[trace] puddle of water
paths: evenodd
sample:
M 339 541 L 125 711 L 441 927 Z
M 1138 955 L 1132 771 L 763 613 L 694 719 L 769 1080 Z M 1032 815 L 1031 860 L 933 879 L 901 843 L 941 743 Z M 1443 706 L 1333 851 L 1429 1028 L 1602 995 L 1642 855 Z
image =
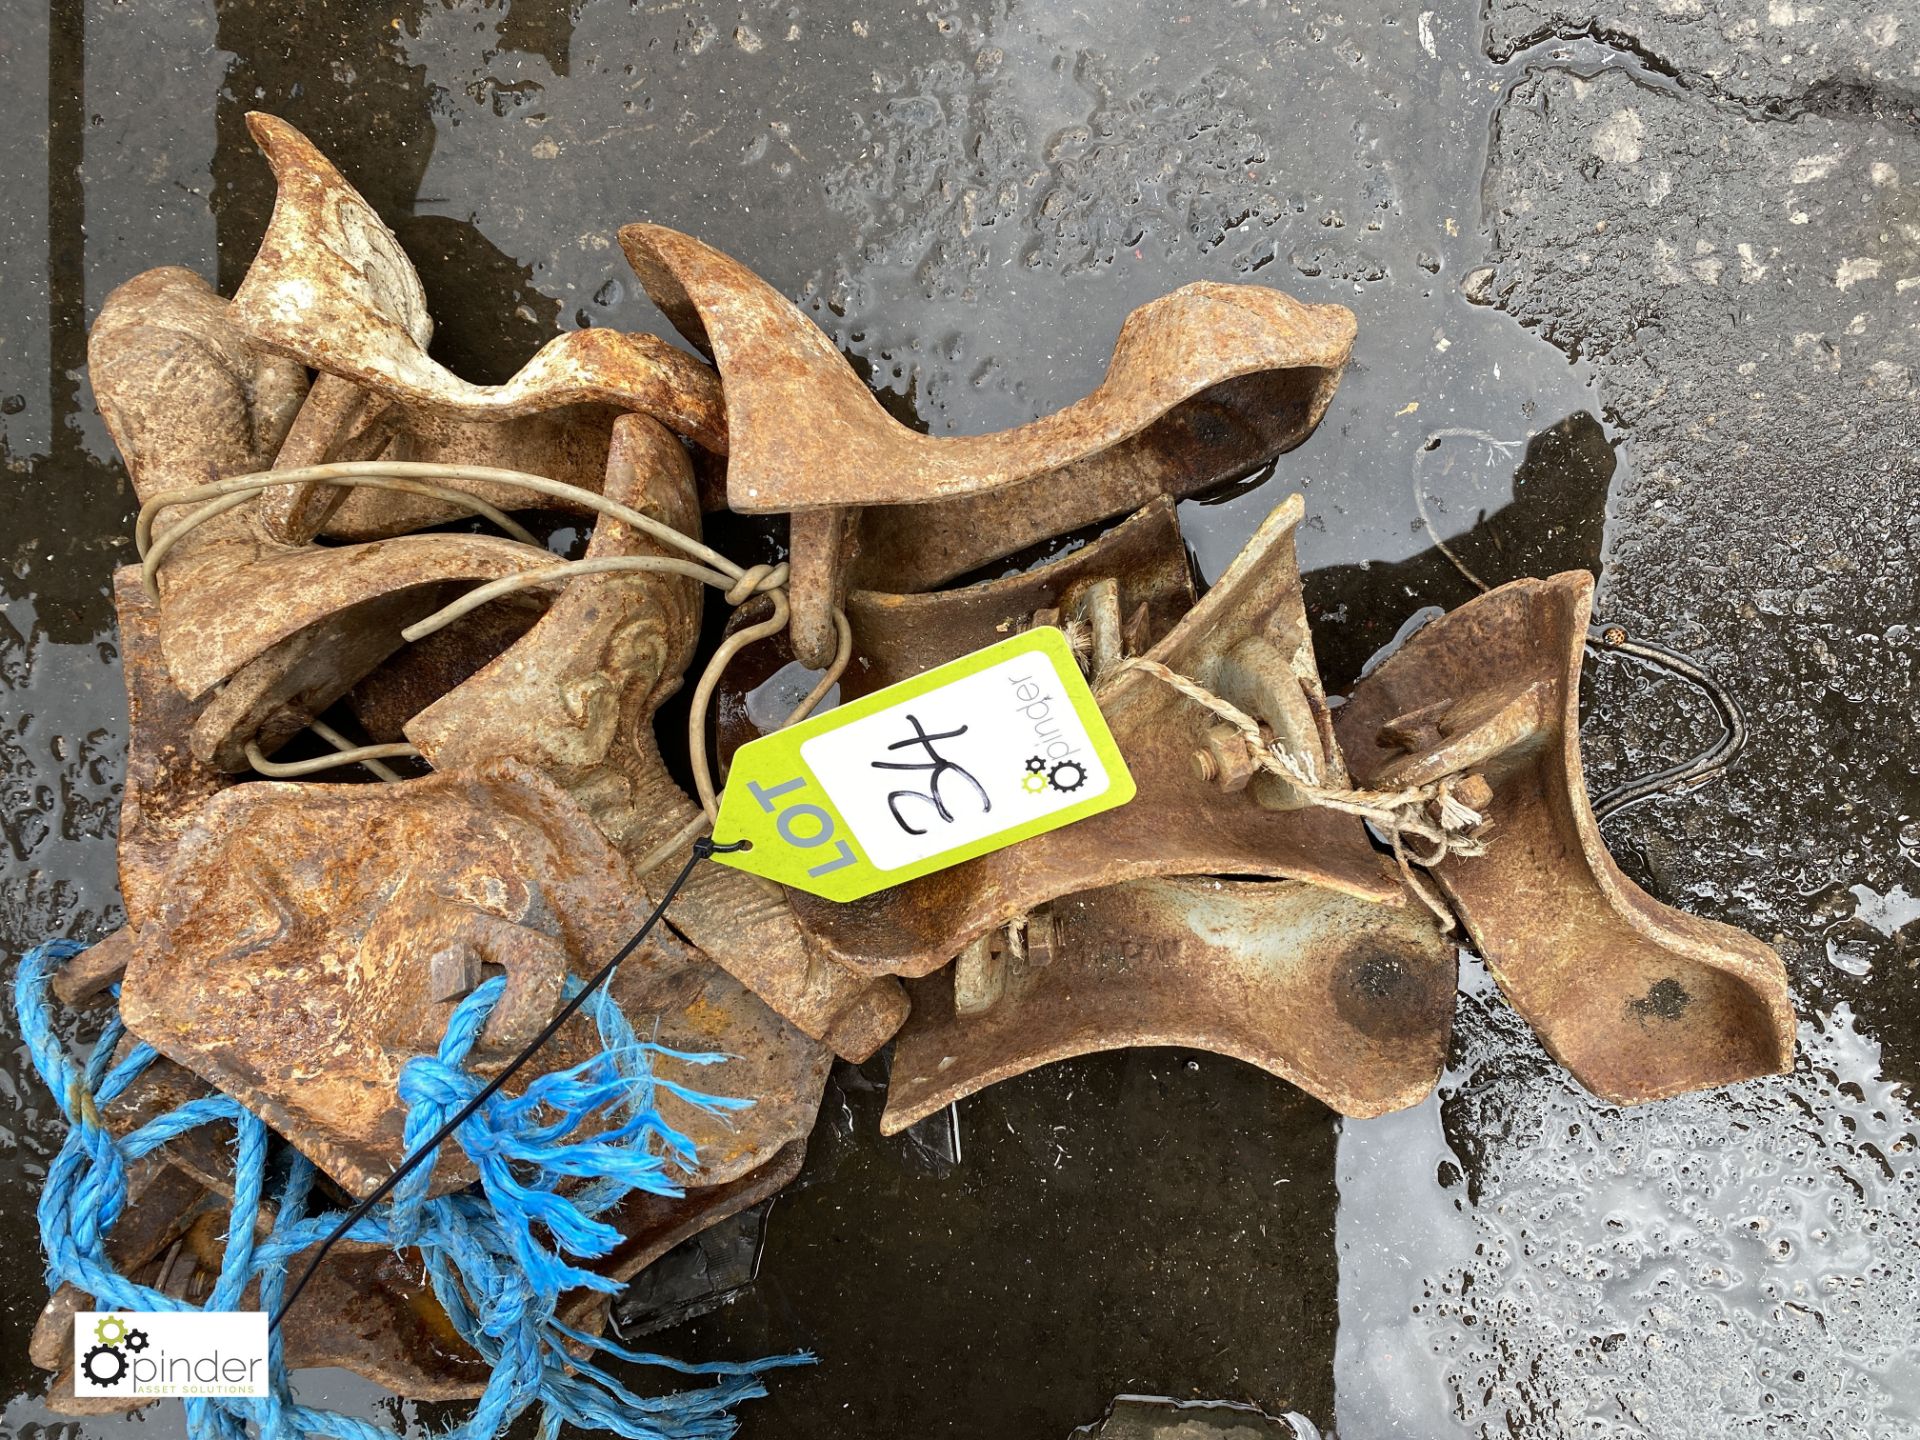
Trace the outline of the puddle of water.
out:
M 1347 1440 L 1406 1435 L 1761 1435 L 1790 1415 L 1797 1433 L 1852 1437 L 1911 1435 L 1920 1423 L 1920 1386 L 1902 1300 L 1920 1281 L 1920 1166 L 1915 1163 L 1916 1131 L 1903 1088 L 1881 1079 L 1878 1048 L 1845 1006 L 1801 1027 L 1801 1060 L 1793 1075 L 1626 1111 L 1598 1103 L 1571 1084 L 1502 1002 L 1483 968 L 1469 962 L 1454 1059 L 1433 1100 L 1399 1116 L 1345 1126 L 1340 1149 L 1342 1326 L 1338 1364 L 1338 1432 Z
M 147 265 L 182 263 L 234 285 L 265 223 L 273 187 L 241 123 L 254 105 L 286 115 L 343 163 L 418 259 L 440 324 L 435 351 L 471 379 L 500 379 L 559 324 L 663 330 L 611 242 L 618 224 L 649 218 L 714 240 L 800 299 L 911 421 L 942 435 L 1017 425 L 1090 390 L 1129 309 L 1190 279 L 1249 280 L 1357 311 L 1356 359 L 1321 430 L 1266 478 L 1181 509 L 1203 577 L 1217 575 L 1264 512 L 1295 487 L 1308 497 L 1301 547 L 1323 660 L 1337 688 L 1422 608 L 1465 600 L 1467 586 L 1430 544 L 1417 507 L 1487 581 L 1599 563 L 1632 448 L 1603 416 L 1591 371 L 1460 290 L 1487 257 L 1479 198 L 1491 111 L 1526 66 L 1482 59 L 1477 5 L 1338 7 L 998 4 L 976 13 L 799 4 L 726 11 L 617 3 L 312 3 L 290 18 L 244 0 L 183 0 L 137 25 L 94 0 L 61 0 L 0 49 L 11 103 L 49 138 L 1 156 L 0 271 L 20 307 L 0 339 L 0 445 L 20 519 L 0 546 L 5 817 L 0 914 L 9 953 L 48 932 L 100 933 L 115 917 L 111 828 L 123 714 L 105 578 L 128 554 L 129 494 L 83 388 L 84 324 L 110 286 Z M 875 1134 L 883 1067 L 840 1070 L 803 1178 L 774 1208 L 759 1283 L 742 1299 L 656 1341 L 682 1354 L 734 1355 L 811 1345 L 824 1359 L 746 1415 L 746 1435 L 1062 1436 L 1125 1390 L 1238 1399 L 1361 1440 L 1374 1436 L 1756 1433 L 1770 1418 L 1805 1433 L 1914 1434 L 1914 1379 L 1896 1366 L 1916 1279 L 1911 1121 L 1862 1006 L 1817 1017 L 1793 1078 L 1622 1113 L 1577 1093 L 1480 979 L 1465 997 L 1455 1059 L 1438 1097 L 1405 1115 L 1345 1125 L 1292 1089 L 1230 1061 L 1159 1051 L 1089 1058 L 1002 1085 L 961 1107 L 957 1144 Z M 1845 979 L 1906 978 L 1909 890 L 1879 878 L 1830 897 Z M 3 1233 L 25 1252 L 32 1194 L 59 1128 L 16 1062 L 4 1072 Z M 1699 699 L 1608 666 L 1592 678 L 1596 714 L 1653 713 L 1677 753 L 1709 719 Z M 18 1343 L 0 1349 L 8 1433 L 106 1438 L 134 1426 L 48 1417 Z M 1665 852 L 1712 818 L 1711 797 L 1636 835 L 1622 861 L 1675 902 L 1726 900 L 1661 886 Z M 305 1378 L 304 1394 L 417 1429 L 432 1416 L 335 1374 Z M 42 1297 L 29 1266 L 0 1279 L 10 1336 L 23 1334 Z M 1645 756 L 1603 725 L 1594 781 Z

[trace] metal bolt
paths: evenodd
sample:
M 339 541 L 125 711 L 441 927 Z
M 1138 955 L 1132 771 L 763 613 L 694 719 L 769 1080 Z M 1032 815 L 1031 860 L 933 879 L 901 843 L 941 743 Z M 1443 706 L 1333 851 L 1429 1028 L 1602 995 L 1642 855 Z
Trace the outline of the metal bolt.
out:
M 1484 815 L 1493 801 L 1493 791 L 1488 781 L 1481 774 L 1473 773 L 1464 776 L 1456 782 L 1453 791 L 1454 798 L 1468 808 Z
M 1227 793 L 1236 793 L 1246 788 L 1256 770 L 1253 756 L 1240 732 L 1232 727 L 1221 725 L 1210 729 L 1204 748 L 1193 751 L 1193 766 L 1197 777 L 1203 782 L 1218 783 Z
M 462 998 L 481 982 L 483 958 L 466 940 L 457 939 L 432 951 L 427 963 L 427 982 L 428 998 L 436 1003 Z

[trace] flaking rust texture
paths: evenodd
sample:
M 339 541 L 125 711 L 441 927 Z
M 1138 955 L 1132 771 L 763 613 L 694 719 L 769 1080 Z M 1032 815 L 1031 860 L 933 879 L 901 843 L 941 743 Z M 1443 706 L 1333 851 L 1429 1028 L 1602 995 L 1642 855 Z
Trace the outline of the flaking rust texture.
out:
M 1388 788 L 1456 773 L 1479 785 L 1488 815 L 1483 855 L 1445 857 L 1432 870 L 1504 991 L 1557 1058 L 1594 1093 L 1617 1104 L 1647 1101 L 1791 1068 L 1795 1021 L 1783 966 L 1773 949 L 1743 932 L 1660 905 L 1619 872 L 1601 839 L 1587 796 L 1579 753 L 1578 690 L 1593 587 L 1590 575 L 1574 572 L 1547 581 L 1514 581 L 1428 624 L 1360 683 L 1335 718 L 1342 746 L 1361 783 Z
M 348 1240 L 333 1249 L 313 1279 L 313 1303 L 291 1311 L 279 1334 L 294 1369 L 340 1366 L 394 1392 L 418 1400 L 473 1400 L 483 1392 L 489 1371 L 478 1354 L 461 1339 L 424 1278 L 418 1254 Z M 197 1128 L 138 1162 L 130 1176 L 126 1219 L 114 1227 L 108 1251 L 121 1272 L 188 1304 L 204 1304 L 221 1270 L 233 1190 L 233 1151 L 207 1130 Z M 629 1279 L 683 1239 L 775 1193 L 795 1177 L 804 1155 L 804 1142 L 796 1138 L 744 1174 L 717 1184 L 695 1186 L 679 1197 L 639 1193 L 629 1197 L 608 1216 L 622 1240 L 590 1268 L 615 1282 Z M 88 1402 L 73 1396 L 70 1339 L 74 1313 L 91 1302 L 73 1286 L 63 1286 L 48 1300 L 33 1329 L 29 1347 L 35 1364 L 57 1373 L 48 1397 L 60 1414 L 116 1414 L 127 1402 Z M 163 1058 L 148 1067 L 103 1115 L 117 1137 L 212 1091 L 199 1077 Z M 68 962 L 56 978 L 56 990 L 71 1003 L 86 999 L 119 974 L 101 954 L 122 954 L 125 949 L 104 943 Z M 584 1288 L 565 1297 L 559 1319 L 576 1329 L 598 1335 L 606 1325 L 610 1296 Z M 243 1309 L 258 1304 L 257 1288 L 240 1296 Z M 261 1217 L 263 1232 L 272 1222 L 270 1203 Z
M 1359 312 L 1358 361 L 1312 448 L 1303 556 L 1320 653 L 1346 682 L 1414 609 L 1469 598 L 1418 531 L 1407 476 L 1435 416 L 1516 442 L 1571 415 L 1607 463 L 1591 489 L 1560 490 L 1544 445 L 1524 469 L 1476 450 L 1434 497 L 1443 536 L 1472 525 L 1492 582 L 1598 563 L 1606 529 L 1605 617 L 1702 660 L 1738 695 L 1754 733 L 1741 765 L 1706 789 L 1627 810 L 1603 826 L 1620 865 L 1650 891 L 1767 936 L 1784 951 L 1806 1022 L 1794 1075 L 1626 1110 L 1595 1101 L 1560 1072 L 1474 963 L 1440 1098 L 1402 1118 L 1344 1126 L 1241 1067 L 1153 1052 L 1071 1062 L 963 1106 L 961 1184 L 929 1184 L 870 1129 L 874 1095 L 837 1102 L 804 1190 L 776 1214 L 766 1263 L 783 1284 L 698 1323 L 694 1344 L 894 1355 L 918 1383 L 875 1388 L 867 1367 L 828 1365 L 781 1389 L 783 1435 L 1068 1433 L 1125 1388 L 1243 1395 L 1358 1440 L 1401 1434 L 1508 1436 L 1610 1428 L 1726 1439 L 1771 1427 L 1877 1440 L 1913 1430 L 1911 1297 L 1920 1283 L 1912 1141 L 1914 890 L 1912 408 L 1911 194 L 1920 163 L 1910 116 L 1917 29 L 1897 5 L 1518 0 L 1293 13 L 1267 6 L 899 13 L 827 3 L 779 24 L 706 7 L 451 3 L 425 9 L 221 6 L 217 49 L 191 6 L 156 9 L 139 27 L 23 18 L 13 37 L 17 242 L 0 257 L 18 308 L 0 344 L 0 426 L 26 521 L 9 532 L 0 675 L 8 700 L 1 916 L 14 943 L 111 929 L 118 698 L 101 566 L 122 525 L 123 493 L 79 379 L 89 298 L 146 265 L 188 263 L 232 292 L 274 199 L 240 107 L 276 108 L 328 148 L 395 226 L 436 297 L 495 296 L 444 308 L 435 350 L 460 375 L 504 380 L 561 324 L 664 333 L 606 241 L 638 214 L 722 244 L 801 302 L 900 412 L 942 435 L 1017 427 L 1090 391 L 1125 312 L 1192 279 L 1254 279 Z M 1681 755 L 1712 714 L 1677 686 L 1612 659 L 1589 665 L 1585 756 L 1595 792 Z M 1257 493 L 1185 516 L 1202 574 L 1215 575 L 1273 500 Z M 1501 569 L 1567 527 L 1591 527 L 1592 551 Z M 23 1155 L 58 1138 L 47 1108 L 20 1113 Z M 1101 1324 L 1060 1324 L 1083 1309 L 1096 1273 Z M 24 1434 L 47 1419 L 25 1398 L 7 1411 Z M 942 1365 L 963 1330 L 980 1365 Z
M 1596 367 L 1627 467 L 1609 494 L 1604 618 L 1681 647 L 1720 676 L 1745 712 L 1752 738 L 1740 764 L 1706 790 L 1634 808 L 1604 826 L 1615 855 L 1644 887 L 1767 938 L 1783 955 L 1800 1017 L 1798 1063 L 1784 1079 L 1619 1111 L 1558 1082 L 1485 978 L 1470 978 L 1455 1073 L 1442 1084 L 1432 1145 L 1402 1132 L 1354 1155 L 1355 1191 L 1409 1187 L 1415 1202 L 1352 1234 L 1357 1258 L 1386 1235 L 1432 1224 L 1429 1253 L 1403 1284 L 1362 1258 L 1352 1269 L 1355 1293 L 1372 1297 L 1378 1341 L 1354 1340 L 1341 1368 L 1351 1414 L 1390 1409 L 1397 1394 L 1424 1394 L 1406 1428 L 1458 1425 L 1478 1437 L 1575 1424 L 1727 1438 L 1774 1426 L 1859 1439 L 1916 1434 L 1913 1295 L 1920 1284 L 1920 1171 L 1915 1164 L 1914 864 L 1920 857 L 1915 645 L 1920 557 L 1913 420 L 1920 352 L 1914 88 L 1920 33 L 1901 6 L 1723 4 L 1692 18 L 1671 7 L 1601 1 L 1492 6 L 1493 44 L 1589 32 L 1605 44 L 1534 50 L 1512 70 L 1486 165 L 1487 255 L 1468 292 Z M 1636 666 L 1593 666 L 1583 749 L 1594 788 L 1672 761 L 1712 719 L 1675 685 L 1648 696 Z M 1410 1382 L 1378 1363 L 1392 1346 L 1437 1358 Z
M 679 687 L 699 634 L 702 587 L 686 577 L 644 573 L 583 578 L 568 588 L 531 630 L 473 676 L 406 721 L 405 732 L 438 769 L 460 769 L 499 755 L 522 757 L 564 786 L 629 862 L 639 862 L 684 828 L 698 811 L 668 772 L 655 736 L 654 715 Z M 897 981 L 857 977 L 808 946 L 778 885 L 725 867 L 701 867 L 669 909 L 669 922 L 802 1030 L 854 1059 L 865 1059 L 897 1029 L 907 1007 Z M 647 417 L 634 415 L 617 422 L 604 494 L 688 533 L 698 534 L 700 519 L 690 462 L 676 439 Z M 614 519 L 599 520 L 585 558 L 666 554 L 663 546 Z M 634 877 L 663 888 L 671 874 Z
M 823 333 L 797 307 L 733 259 L 686 235 L 640 224 L 621 231 L 621 243 L 647 291 L 685 337 L 713 357 L 726 389 L 731 439 L 726 501 L 736 512 L 786 512 L 794 518 L 793 647 L 803 662 L 822 668 L 833 653 L 832 609 L 861 581 L 899 591 L 929 588 L 1046 537 L 1128 512 L 1156 495 L 1185 496 L 1244 474 L 1306 439 L 1326 409 L 1351 351 L 1355 321 L 1342 306 L 1308 306 L 1268 289 L 1200 283 L 1136 310 L 1123 327 L 1103 384 L 1085 399 L 1023 427 L 986 436 L 933 438 L 891 418 Z
M 975 937 L 953 965 L 914 983 L 912 1011 L 896 1045 L 883 1130 L 891 1134 L 990 1084 L 1070 1056 L 1134 1045 L 1185 1045 L 1235 1056 L 1301 1085 L 1342 1113 L 1366 1115 L 1416 1102 L 1431 1089 L 1444 1058 L 1454 1000 L 1454 954 L 1425 908 L 1365 901 L 1301 883 L 1172 879 L 1104 885 L 1099 855 L 1079 854 L 1081 889 L 1038 903 L 1000 930 Z M 1071 623 L 1083 634 L 1095 679 L 1128 655 L 1149 652 L 1196 604 L 1184 545 L 1172 504 L 1164 497 L 1075 552 L 1028 572 L 969 587 L 911 595 L 855 591 L 847 603 L 857 642 L 844 693 L 868 693 L 1040 623 Z M 1210 752 L 1208 736 L 1179 760 L 1182 779 L 1205 781 L 1194 766 Z M 739 696 L 726 710 L 734 742 L 753 738 Z M 766 671 L 787 652 L 770 639 L 747 677 Z
M 455 1004 L 490 971 L 504 974 L 507 989 L 481 1037 L 480 1068 L 503 1064 L 553 1016 L 569 974 L 587 975 L 651 908 L 616 852 L 563 792 L 523 765 L 503 759 L 475 770 L 382 787 L 264 782 L 233 788 L 209 801 L 173 862 L 160 915 L 138 933 L 120 1004 L 131 1028 L 162 1052 L 252 1107 L 352 1192 L 365 1193 L 401 1159 L 404 1110 L 395 1089 L 406 1060 L 433 1051 Z M 699 1150 L 689 1173 L 708 1185 L 740 1176 L 807 1131 L 827 1067 L 827 1055 L 690 947 L 664 932 L 622 966 L 612 992 L 630 1013 L 658 1016 L 661 1042 L 695 1054 L 722 1050 L 734 1057 L 719 1079 L 663 1059 L 664 1075 L 760 1101 L 740 1117 L 714 1115 L 663 1097 L 662 1104 Z M 600 1048 L 589 1021 L 580 1017 L 541 1054 L 544 1068 L 579 1062 Z M 442 1188 L 467 1176 L 450 1158 L 437 1174 Z
M 839 683 L 843 702 L 900 682 L 1031 627 L 1075 615 L 1097 587 L 1112 594 L 1111 609 L 1119 624 L 1114 638 L 1136 654 L 1167 633 L 1197 598 L 1174 503 L 1164 496 L 1062 558 L 996 581 L 910 594 L 855 589 L 845 606 L 853 633 L 852 660 Z M 761 735 L 751 713 L 751 694 L 794 660 L 786 636 L 772 636 L 744 649 L 724 678 L 715 702 L 718 750 L 723 762 L 741 745 Z M 1082 621 L 1091 644 L 1091 622 Z
M 988 957 L 999 971 L 987 1002 L 961 1014 L 954 975 L 942 973 L 912 984 L 913 1012 L 897 1043 L 882 1130 L 891 1134 L 992 1083 L 1071 1056 L 1134 1045 L 1177 1045 L 1229 1055 L 1290 1081 L 1344 1115 L 1367 1116 L 1417 1103 L 1431 1091 L 1445 1060 L 1455 998 L 1455 951 L 1422 908 L 1379 904 L 1298 882 L 1181 877 L 1141 880 L 1061 897 L 1027 927 L 1022 953 Z
M 240 744 L 272 729 L 282 708 L 297 712 L 297 730 L 399 644 L 397 621 L 431 611 L 448 582 L 497 578 L 545 561 L 544 553 L 490 536 L 451 537 L 452 546 L 417 536 L 343 549 L 280 543 L 256 528 L 246 512 L 237 509 L 205 520 L 180 542 L 159 575 L 161 596 L 172 586 L 175 599 L 159 608 L 159 638 L 173 685 L 194 700 L 281 646 L 295 646 L 302 664 L 277 651 L 267 698 L 252 695 L 242 725 L 230 696 L 195 719 L 200 757 L 238 770 Z M 141 499 L 266 467 L 307 403 L 303 371 L 264 353 L 234 324 L 230 308 L 198 277 L 177 269 L 138 276 L 109 295 L 89 342 L 90 371 L 102 408 Z M 160 529 L 184 518 L 186 506 L 160 511 Z
M 274 169 L 281 197 L 259 252 L 234 298 L 237 319 L 261 344 L 375 393 L 432 421 L 508 421 L 581 404 L 653 415 L 710 452 L 726 453 L 726 422 L 717 381 L 700 362 L 654 339 L 611 331 L 577 331 L 553 339 L 508 382 L 495 387 L 469 385 L 430 359 L 425 350 L 433 331 L 425 296 L 413 266 L 378 214 L 302 134 L 276 117 L 254 113 L 248 125 Z

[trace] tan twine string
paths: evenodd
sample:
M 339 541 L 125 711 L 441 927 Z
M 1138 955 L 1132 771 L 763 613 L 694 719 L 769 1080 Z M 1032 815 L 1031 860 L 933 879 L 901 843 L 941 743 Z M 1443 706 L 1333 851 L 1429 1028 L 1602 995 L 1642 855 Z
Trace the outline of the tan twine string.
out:
M 1024 966 L 1028 957 L 1027 935 L 1030 918 L 1028 914 L 1021 914 L 1008 922 L 1005 927 L 1005 934 L 1008 956 L 1016 966 Z
M 1162 682 L 1232 726 L 1244 741 L 1255 767 L 1281 777 L 1312 805 L 1357 816 L 1384 834 L 1407 886 L 1434 914 L 1449 934 L 1456 925 L 1451 911 L 1413 867 L 1431 867 L 1448 856 L 1472 857 L 1484 854 L 1485 815 L 1461 801 L 1454 792 L 1462 776 L 1453 773 L 1418 785 L 1385 790 L 1336 787 L 1323 783 L 1311 757 L 1293 754 L 1266 739 L 1259 723 L 1239 708 L 1189 678 L 1154 660 L 1135 656 L 1121 661 L 1113 672 L 1138 671 Z M 1417 853 L 1410 841 L 1426 846 L 1424 853 Z
M 1060 625 L 1070 652 L 1084 675 L 1090 671 L 1093 634 L 1091 625 L 1082 619 L 1071 619 Z

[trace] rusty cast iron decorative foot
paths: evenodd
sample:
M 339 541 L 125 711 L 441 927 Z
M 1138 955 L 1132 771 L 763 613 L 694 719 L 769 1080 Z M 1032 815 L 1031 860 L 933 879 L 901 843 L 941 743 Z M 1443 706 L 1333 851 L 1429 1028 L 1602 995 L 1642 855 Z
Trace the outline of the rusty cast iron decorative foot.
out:
M 1194 604 L 1196 591 L 1173 500 L 1162 497 L 1075 551 L 1024 573 L 966 587 L 912 594 L 857 589 L 847 597 L 846 609 L 854 639 L 851 662 L 838 682 L 842 703 L 891 685 L 1041 623 L 1070 623 L 1084 612 L 1075 633 L 1086 638 L 1091 662 L 1095 640 L 1138 654 L 1167 633 Z M 738 746 L 767 733 L 755 722 L 752 692 L 795 660 L 784 633 L 758 642 L 741 653 L 722 679 L 715 708 L 718 753 L 724 765 Z M 765 616 L 750 605 L 734 613 L 729 628 L 738 628 Z
M 638 926 L 648 907 L 619 856 L 573 801 L 528 767 L 503 759 L 470 773 L 373 786 L 257 782 L 230 788 L 205 803 L 169 872 L 161 913 L 138 931 L 120 1002 L 128 1027 L 163 1053 L 253 1109 L 351 1192 L 363 1195 L 400 1161 L 404 1112 L 395 1088 L 406 1061 L 435 1050 L 454 1004 L 492 972 L 508 982 L 475 1055 L 479 1073 L 501 1064 L 540 1029 L 559 1003 L 567 974 L 587 975 Z M 730 1117 L 660 1098 L 669 1121 L 699 1147 L 693 1182 L 714 1185 L 747 1173 L 810 1130 L 829 1056 L 671 933 L 658 933 L 617 972 L 612 993 L 628 1015 L 658 1017 L 657 1040 L 682 1051 L 728 1053 L 729 1063 L 706 1069 L 659 1057 L 659 1072 L 692 1088 L 756 1098 L 753 1108 Z M 541 1071 L 582 1061 L 602 1047 L 584 1015 L 569 1023 L 541 1054 Z M 435 1176 L 442 1189 L 471 1179 L 470 1166 L 443 1158 Z
M 1795 1021 L 1782 964 L 1772 948 L 1739 930 L 1662 906 L 1621 875 L 1605 848 L 1588 802 L 1579 755 L 1578 686 L 1594 581 L 1583 571 L 1511 582 L 1430 623 L 1356 686 L 1349 703 L 1335 712 L 1337 733 L 1358 781 L 1381 788 L 1415 784 L 1449 773 L 1478 776 L 1490 801 L 1484 856 L 1448 856 L 1432 870 L 1510 1001 L 1538 1032 L 1549 1051 L 1595 1094 L 1617 1103 L 1636 1103 L 1786 1070 L 1791 1064 Z
M 398 627 L 440 604 L 446 583 L 490 579 L 551 562 L 551 555 L 532 546 L 486 536 L 409 537 L 343 549 L 281 544 L 256 529 L 250 505 L 215 515 L 186 536 L 160 569 L 160 636 L 169 678 L 189 699 L 198 699 L 276 646 L 298 646 L 298 662 L 274 668 L 270 683 L 220 698 L 199 716 L 196 754 L 226 770 L 245 769 L 242 747 L 290 701 L 300 702 L 296 730 L 399 644 Z M 230 308 L 190 271 L 158 270 L 135 278 L 109 295 L 89 339 L 89 370 L 102 410 L 140 498 L 266 467 L 292 427 L 305 386 L 304 371 L 261 350 L 234 324 Z M 162 529 L 184 517 L 182 506 L 161 512 Z
M 582 405 L 651 415 L 711 453 L 726 453 L 727 424 L 718 384 L 709 368 L 661 341 L 600 328 L 568 332 L 547 343 L 518 373 L 499 386 L 463 382 L 427 355 L 432 329 L 422 286 L 405 253 L 374 210 L 304 135 L 276 117 L 256 112 L 248 115 L 248 127 L 273 169 L 280 189 L 266 235 L 233 301 L 236 322 L 262 345 L 387 398 L 412 413 L 457 422 L 503 421 Z
M 853 585 L 910 591 L 930 588 L 1038 540 L 1133 510 L 1158 494 L 1187 495 L 1248 472 L 1308 437 L 1324 412 L 1351 351 L 1355 319 L 1343 307 L 1304 305 L 1266 287 L 1194 283 L 1138 309 L 1125 321 L 1103 383 L 1082 401 L 1019 428 L 978 437 L 931 437 L 894 421 L 816 325 L 744 265 L 688 236 L 656 225 L 631 225 L 620 240 L 643 285 L 682 334 L 716 360 L 725 389 L 730 439 L 727 503 L 735 512 L 792 514 L 792 630 L 794 651 L 805 664 L 823 669 L 834 651 L 833 608 Z
M 535 627 L 485 668 L 407 722 L 406 733 L 439 770 L 459 770 L 499 755 L 520 758 L 570 792 L 630 863 L 652 854 L 698 815 L 696 808 L 668 773 L 655 739 L 653 716 L 677 689 L 699 634 L 701 584 L 681 575 L 631 572 L 584 577 L 572 583 Z M 853 974 L 807 944 L 778 885 L 726 866 L 701 866 L 668 910 L 668 923 L 795 1025 L 849 1058 L 864 1059 L 888 1039 L 906 1016 L 906 999 L 897 982 Z M 617 422 L 604 494 L 692 535 L 700 520 L 691 467 L 681 444 L 656 422 L 634 414 Z M 598 519 L 586 558 L 665 555 L 665 548 L 611 517 Z M 677 869 L 683 856 L 674 855 L 662 869 Z M 662 888 L 669 875 L 650 878 Z
M 955 968 L 912 983 L 913 1014 L 897 1043 L 881 1131 L 895 1134 L 959 1098 L 1058 1059 L 1128 1046 L 1179 1045 L 1236 1057 L 1290 1081 L 1344 1115 L 1369 1117 L 1417 1103 L 1430 1092 L 1445 1061 L 1456 988 L 1456 953 L 1423 908 L 1379 905 L 1299 882 L 1184 877 L 1144 880 L 1062 897 L 1030 918 L 1021 953 L 1001 944 L 962 958 Z

